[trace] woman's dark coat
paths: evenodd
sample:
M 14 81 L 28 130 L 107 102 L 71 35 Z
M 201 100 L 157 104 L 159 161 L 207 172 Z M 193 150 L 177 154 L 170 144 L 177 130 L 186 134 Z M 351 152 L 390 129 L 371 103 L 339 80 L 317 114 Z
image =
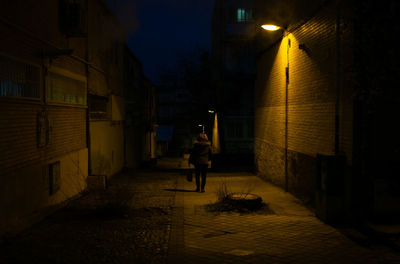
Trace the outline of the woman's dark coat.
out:
M 194 144 L 191 154 L 189 158 L 189 163 L 194 165 L 201 164 L 208 164 L 208 161 L 211 160 L 211 145 L 209 141 L 199 141 Z

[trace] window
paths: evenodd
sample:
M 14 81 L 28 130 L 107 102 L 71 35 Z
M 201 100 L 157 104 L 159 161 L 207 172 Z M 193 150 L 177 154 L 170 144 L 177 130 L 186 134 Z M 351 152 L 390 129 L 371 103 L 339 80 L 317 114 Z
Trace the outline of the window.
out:
M 66 76 L 65 74 L 49 71 L 47 78 L 47 101 L 49 102 L 64 103 L 82 105 L 86 105 L 86 82 L 85 77 L 80 76 L 75 74 L 67 74 L 72 76 L 70 77 Z
M 83 7 L 85 6 L 84 1 L 80 0 L 59 0 L 59 17 L 60 29 L 62 33 L 70 37 L 87 37 L 87 10 Z
M 89 108 L 90 118 L 95 119 L 106 119 L 107 117 L 107 110 L 108 98 L 99 96 L 91 95 L 90 94 L 88 98 Z
M 241 139 L 245 140 L 252 139 L 254 136 L 254 119 L 251 117 L 246 117 L 242 116 L 244 117 L 239 117 L 233 118 L 231 117 L 226 119 L 225 122 L 226 134 L 225 134 L 228 139 Z
M 251 22 L 253 19 L 253 13 L 251 9 L 238 8 L 237 11 L 236 18 L 236 22 L 241 23 Z
M 53 195 L 59 191 L 61 186 L 61 176 L 60 161 L 58 161 L 54 163 L 48 165 L 49 183 L 49 194 L 52 195 Z
M 226 134 L 228 138 L 233 139 L 239 139 L 244 137 L 244 129 L 242 120 L 232 119 L 227 119 L 226 122 Z
M 250 138 L 254 138 L 254 119 L 248 119 L 247 122 L 247 137 Z
M 39 67 L 28 64 L 6 57 L 0 56 L 0 97 L 12 97 L 29 98 L 33 98 L 40 99 L 40 69 Z

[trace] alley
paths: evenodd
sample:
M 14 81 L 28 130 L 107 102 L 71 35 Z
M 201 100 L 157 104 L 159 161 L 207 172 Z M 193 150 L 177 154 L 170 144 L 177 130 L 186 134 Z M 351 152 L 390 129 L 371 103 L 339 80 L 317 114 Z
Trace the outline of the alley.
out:
M 397 85 L 399 51 L 393 43 L 399 29 L 400 1 L 236 0 L 151 0 L 2 0 L 0 12 L 0 100 L 0 264 L 39 263 L 91 264 L 112 263 L 297 263 L 400 263 L 400 128 L 396 119 L 400 114 L 400 90 Z M 206 170 L 210 168 L 205 188 L 187 177 L 193 167 L 206 179 Z M 258 202 L 257 206 L 239 207 L 249 203 L 249 197 Z
M 400 263 L 400 256 L 388 249 L 360 246 L 332 227 L 321 222 L 293 196 L 249 173 L 213 173 L 209 175 L 205 193 L 193 192 L 195 184 L 186 181 L 183 171 L 179 172 L 181 164 L 180 160 L 166 159 L 161 161 L 158 169 L 139 172 L 127 172 L 114 177 L 106 191 L 89 191 L 78 199 L 68 202 L 66 206 L 32 227 L 16 236 L 9 236 L 1 244 L 0 263 Z M 226 212 L 210 212 L 206 205 L 216 202 L 216 192 L 224 184 L 231 192 L 250 192 L 261 196 L 267 206 L 259 211 L 248 213 Z M 166 171 L 167 167 L 174 167 L 174 172 Z

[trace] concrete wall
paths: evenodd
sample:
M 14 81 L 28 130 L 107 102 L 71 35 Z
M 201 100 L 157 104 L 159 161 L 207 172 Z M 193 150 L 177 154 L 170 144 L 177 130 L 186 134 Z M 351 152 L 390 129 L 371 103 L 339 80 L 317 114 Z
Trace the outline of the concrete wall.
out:
M 351 164 L 352 150 L 352 108 L 351 85 L 345 81 L 348 76 L 341 70 L 351 63 L 351 52 L 347 36 L 349 29 L 343 27 L 339 44 L 336 33 L 337 19 L 337 8 L 333 5 L 324 7 L 314 16 L 304 24 L 294 29 L 284 36 L 282 40 L 262 53 L 258 60 L 258 68 L 255 97 L 255 163 L 258 175 L 274 183 L 303 198 L 313 199 L 316 186 L 316 154 L 331 155 L 339 154 L 347 157 L 347 164 Z M 336 127 L 339 134 L 338 141 L 334 140 Z M 339 122 L 335 123 L 336 110 L 339 114 Z M 336 67 L 339 60 L 341 63 L 340 68 Z M 339 146 L 335 150 L 335 143 Z M 343 18 L 340 23 L 345 23 Z M 339 48 L 342 53 L 337 53 Z
M 89 9 L 88 26 L 89 30 L 88 43 L 89 50 L 88 57 L 91 67 L 89 67 L 88 90 L 89 96 L 94 96 L 103 99 L 106 105 L 105 114 L 100 116 L 90 114 L 89 137 L 90 135 L 90 172 L 91 176 L 104 176 L 109 177 L 119 172 L 123 168 L 125 159 L 123 122 L 125 118 L 125 101 L 123 96 L 124 88 L 123 84 L 124 48 L 123 44 L 125 40 L 124 32 L 115 15 L 103 0 L 88 0 Z M 92 105 L 89 105 L 89 111 L 92 113 Z M 94 177 L 90 177 L 91 183 Z M 97 107 L 93 107 L 95 112 Z
M 88 175 L 88 151 L 86 148 L 78 151 L 74 151 L 64 155 L 28 166 L 22 166 L 9 172 L 6 177 L 2 174 L 2 183 L 0 186 L 0 216 L 0 234 L 11 233 L 18 231 L 36 221 L 48 213 L 51 208 L 77 195 L 86 189 L 86 179 Z M 58 190 L 54 193 L 50 192 L 51 184 L 49 172 L 49 164 L 59 161 L 60 167 L 60 174 L 57 180 Z
M 91 175 L 104 175 L 109 177 L 119 172 L 123 168 L 124 162 L 124 140 L 123 127 L 119 124 L 114 124 L 109 121 L 92 121 L 90 124 L 90 137 L 92 142 L 90 151 L 91 161 Z
M 141 164 L 143 160 L 144 151 L 143 150 L 145 145 L 144 143 L 145 139 L 144 134 L 144 130 L 139 130 L 138 131 L 137 126 L 131 126 L 127 128 L 126 129 L 126 155 L 126 166 L 129 168 L 137 169 Z

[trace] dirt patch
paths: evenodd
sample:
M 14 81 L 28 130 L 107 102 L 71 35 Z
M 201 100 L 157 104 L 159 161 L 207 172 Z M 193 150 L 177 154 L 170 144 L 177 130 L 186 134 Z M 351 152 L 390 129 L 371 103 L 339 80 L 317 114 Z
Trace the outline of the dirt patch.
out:
M 255 213 L 255 212 L 263 214 L 274 214 L 273 210 L 269 208 L 268 204 L 262 201 L 262 198 L 257 195 L 253 194 L 245 193 L 230 193 L 223 197 L 220 197 L 217 202 L 209 204 L 205 206 L 206 211 L 211 212 L 227 212 L 250 213 Z

